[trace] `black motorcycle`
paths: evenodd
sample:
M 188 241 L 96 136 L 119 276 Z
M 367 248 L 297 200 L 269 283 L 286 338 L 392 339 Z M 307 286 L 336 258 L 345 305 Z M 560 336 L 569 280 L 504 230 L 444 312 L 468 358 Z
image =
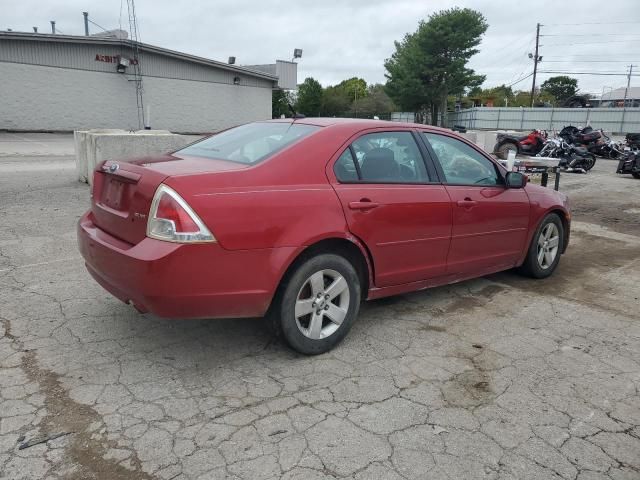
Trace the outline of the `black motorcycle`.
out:
M 574 126 L 566 126 L 560 131 L 559 136 L 563 138 L 567 143 L 585 147 L 590 152 L 596 156 L 606 142 L 601 131 L 595 130 L 589 126 L 579 129 Z
M 629 152 L 623 156 L 619 162 L 618 167 L 616 173 L 621 174 L 631 174 L 635 178 L 640 180 L 640 152 Z
M 583 147 L 570 144 L 563 140 L 561 142 L 560 150 L 557 155 L 560 159 L 559 166 L 568 172 L 579 173 L 585 173 L 592 169 L 596 162 L 596 156 Z
M 636 152 L 640 151 L 640 133 L 628 133 L 625 139 L 626 143 L 626 147 L 630 150 L 634 152 Z

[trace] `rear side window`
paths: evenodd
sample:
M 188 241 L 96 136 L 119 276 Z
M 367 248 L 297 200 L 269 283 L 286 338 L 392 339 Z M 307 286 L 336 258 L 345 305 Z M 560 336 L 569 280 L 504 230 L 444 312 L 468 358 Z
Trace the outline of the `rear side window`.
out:
M 336 177 L 340 182 L 355 182 L 359 180 L 359 176 L 356 167 L 350 148 L 347 148 L 335 163 L 334 170 Z
M 352 143 L 350 147 L 343 152 L 334 165 L 334 170 L 337 179 L 342 182 L 383 183 L 424 183 L 429 182 L 427 171 L 420 151 L 411 132 L 389 132 L 365 134 Z
M 307 136 L 321 128 L 317 126 L 295 123 L 277 123 L 257 122 L 244 125 L 227 130 L 186 147 L 176 152 L 177 155 L 185 155 L 216 159 L 227 160 L 245 164 L 257 164 L 275 153 Z

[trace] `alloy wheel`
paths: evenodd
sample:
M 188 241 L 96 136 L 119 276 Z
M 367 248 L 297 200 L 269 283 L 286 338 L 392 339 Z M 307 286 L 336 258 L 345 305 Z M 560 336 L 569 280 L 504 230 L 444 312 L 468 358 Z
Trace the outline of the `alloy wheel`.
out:
M 298 293 L 295 305 L 295 316 L 297 327 L 304 336 L 313 340 L 317 340 L 329 337 L 336 332 L 344 320 L 348 312 L 350 298 L 349 287 L 344 277 L 337 271 L 330 269 L 325 269 L 317 272 L 310 276 L 305 282 Z
M 552 266 L 558 253 L 559 245 L 559 230 L 555 223 L 548 223 L 542 230 L 538 238 L 537 249 L 537 260 L 540 267 L 545 270 Z

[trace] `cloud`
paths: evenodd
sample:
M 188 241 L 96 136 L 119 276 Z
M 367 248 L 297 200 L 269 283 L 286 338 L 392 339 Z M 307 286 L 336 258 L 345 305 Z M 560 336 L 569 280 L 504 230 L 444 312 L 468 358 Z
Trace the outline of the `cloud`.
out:
M 617 0 L 606 5 L 606 18 L 602 18 L 602 3 L 594 0 L 583 0 L 578 8 L 570 8 L 571 15 L 564 15 L 555 0 L 540 0 L 531 4 L 519 4 L 511 1 L 479 0 L 474 1 L 416 0 L 236 0 L 232 2 L 217 0 L 192 0 L 188 2 L 172 2 L 137 0 L 136 7 L 141 41 L 172 49 L 219 60 L 236 55 L 238 64 L 268 63 L 277 59 L 291 59 L 294 47 L 305 51 L 299 63 L 299 81 L 311 75 L 327 86 L 353 76 L 364 77 L 369 83 L 384 82 L 383 62 L 394 52 L 394 41 L 415 30 L 419 21 L 435 11 L 455 6 L 474 8 L 484 14 L 490 26 L 481 45 L 481 51 L 471 61 L 472 68 L 488 77 L 485 86 L 514 82 L 532 71 L 532 63 L 526 55 L 532 51 L 536 22 L 545 23 L 540 33 L 559 36 L 542 37 L 540 53 L 544 57 L 539 69 L 575 72 L 624 72 L 630 62 L 640 63 L 638 48 L 640 11 L 635 0 Z M 1 0 L 3 16 L 1 28 L 28 31 L 35 25 L 43 32 L 50 31 L 49 20 L 56 20 L 58 29 L 67 34 L 84 34 L 82 12 L 88 9 L 91 20 L 108 29 L 119 28 L 121 4 L 123 8 L 122 27 L 128 31 L 127 1 L 113 0 L 91 2 L 78 0 L 20 1 Z M 578 75 L 579 85 L 584 91 L 599 92 L 603 86 L 620 86 L 626 83 L 625 76 L 594 76 Z M 514 88 L 530 89 L 530 78 L 516 84 Z M 637 22 L 594 25 L 600 20 Z M 553 74 L 540 73 L 539 83 Z M 582 24 L 578 25 L 556 25 L 561 23 Z M 100 30 L 91 24 L 93 32 Z

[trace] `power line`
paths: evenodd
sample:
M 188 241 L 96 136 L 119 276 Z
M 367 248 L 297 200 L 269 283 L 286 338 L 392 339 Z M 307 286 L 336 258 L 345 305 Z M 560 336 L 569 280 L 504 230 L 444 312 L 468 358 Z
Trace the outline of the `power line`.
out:
M 529 67 L 528 58 L 525 57 L 526 60 L 524 64 L 521 63 L 521 65 L 524 65 L 522 69 L 518 74 L 513 76 L 509 81 L 515 81 L 513 80 L 522 76 L 522 75 L 527 69 Z
M 607 59 L 610 59 L 616 56 L 615 55 L 599 54 L 601 55 L 593 54 L 570 54 L 568 55 L 546 55 L 545 58 L 566 58 L 570 56 L 571 57 L 583 57 L 594 58 L 603 57 Z M 618 55 L 619 58 L 622 55 Z M 628 58 L 626 55 L 624 58 Z
M 545 24 L 545 26 L 573 26 L 594 25 L 607 25 L 628 24 L 632 24 L 637 25 L 639 21 L 633 21 L 629 22 L 625 21 L 626 22 L 602 22 L 580 23 L 565 23 L 549 24 Z
M 578 64 L 587 63 L 622 63 L 626 64 L 630 61 L 628 60 L 574 60 L 545 60 L 545 63 L 580 63 Z M 638 61 L 640 60 L 635 60 Z
M 564 47 L 574 45 L 599 45 L 603 44 L 622 43 L 631 43 L 631 41 L 627 40 L 613 40 L 613 41 L 591 42 L 587 42 L 565 43 L 559 43 L 545 44 L 544 46 L 550 47 L 555 46 L 562 46 Z M 542 43 L 541 46 L 543 46 Z
M 524 80 L 533 76 L 533 72 L 532 72 L 527 75 L 507 85 L 504 86 L 509 87 L 510 87 Z
M 606 36 L 640 36 L 640 34 L 632 33 L 606 33 L 586 34 L 582 34 L 565 33 L 561 34 L 549 34 L 539 35 L 542 37 L 559 37 L 568 36 L 583 37 Z
M 522 37 L 514 43 L 506 46 L 506 47 L 495 52 L 482 60 L 486 61 L 491 59 L 500 58 L 502 61 L 506 58 L 514 58 L 513 54 L 520 55 L 520 49 L 527 45 L 526 49 L 528 49 L 533 40 L 530 34 Z M 505 58 L 505 52 L 507 52 L 509 56 Z M 528 45 L 525 41 L 529 40 Z
M 599 76 L 597 75 L 604 76 L 628 76 L 628 73 L 600 72 L 582 72 L 560 71 L 555 71 L 541 70 L 540 73 L 558 74 L 577 75 L 594 75 Z M 636 77 L 636 76 L 640 77 L 640 74 L 633 74 L 630 76 Z

